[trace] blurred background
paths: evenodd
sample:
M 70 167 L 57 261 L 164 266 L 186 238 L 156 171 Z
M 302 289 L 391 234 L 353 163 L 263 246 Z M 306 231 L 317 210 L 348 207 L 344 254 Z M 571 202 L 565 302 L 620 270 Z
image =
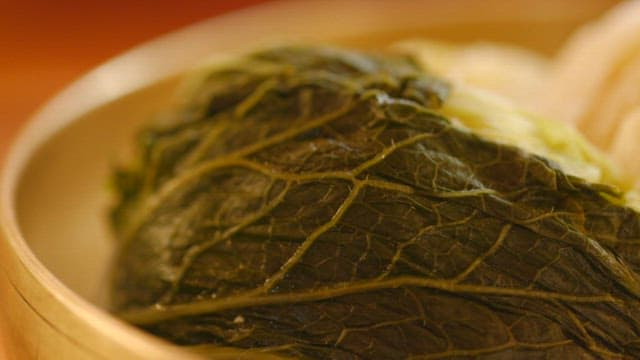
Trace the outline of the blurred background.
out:
M 201 20 L 272 0 L 192 0 L 188 1 L 168 0 L 122 0 L 102 1 L 94 0 L 82 1 L 62 0 L 58 1 L 36 0 L 0 0 L 0 161 L 1 163 L 11 140 L 26 120 L 48 99 L 84 73 L 112 57 L 138 44 L 187 25 Z M 507 8 L 517 8 L 524 12 L 545 13 L 545 8 L 561 10 L 560 18 L 574 12 L 575 21 L 580 23 L 614 5 L 618 0 L 559 0 L 518 0 L 514 1 L 484 1 L 480 10 L 499 13 Z M 474 0 L 455 0 L 444 2 L 425 0 L 441 6 L 460 9 Z M 556 29 L 530 29 L 533 38 L 541 33 L 557 30 Z M 558 18 L 557 14 L 548 14 L 553 18 Z
M 58 1 L 36 0 L 0 0 L 0 162 L 2 160 L 11 140 L 24 122 L 47 100 L 79 76 L 112 57 L 138 44 L 192 23 L 253 5 L 275 0 L 192 0 L 188 1 L 168 0 L 122 0 L 102 1 L 94 0 L 82 1 L 62 0 Z M 588 1 L 568 0 L 558 2 L 554 0 L 517 0 L 514 5 L 504 1 L 489 1 L 486 6 L 497 12 L 503 11 L 502 7 L 494 8 L 498 3 L 513 5 L 527 11 L 533 10 L 529 4 L 534 4 L 535 8 L 555 8 L 593 15 L 615 4 L 617 0 L 592 0 Z M 466 0 L 454 0 L 452 8 L 461 5 Z M 576 15 L 577 19 L 584 20 L 591 16 Z M 543 29 L 531 29 L 532 33 L 546 30 Z
M 200 20 L 264 2 L 269 0 L 244 0 L 222 1 L 192 0 L 188 1 L 168 0 L 122 0 L 100 1 L 96 0 L 80 1 L 62 0 L 58 1 L 36 0 L 0 0 L 0 162 L 3 159 L 10 142 L 24 122 L 47 100 L 79 76 L 112 57 L 138 44 Z

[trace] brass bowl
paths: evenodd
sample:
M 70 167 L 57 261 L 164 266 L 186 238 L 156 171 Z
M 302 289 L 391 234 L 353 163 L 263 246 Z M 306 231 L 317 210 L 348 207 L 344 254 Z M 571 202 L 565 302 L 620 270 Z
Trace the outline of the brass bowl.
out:
M 165 104 L 175 88 L 177 75 L 205 57 L 250 49 L 267 43 L 289 41 L 336 43 L 362 47 L 379 46 L 407 37 L 426 37 L 456 41 L 493 40 L 513 43 L 551 55 L 576 26 L 596 16 L 616 2 L 603 0 L 584 2 L 579 0 L 532 2 L 527 0 L 455 1 L 330 1 L 314 0 L 272 2 L 203 22 L 145 44 L 102 65 L 71 85 L 53 99 L 33 118 L 12 149 L 5 167 L 0 188 L 0 217 L 2 228 L 0 236 L 0 335 L 9 358 L 30 359 L 128 359 L 188 359 L 190 355 L 111 316 L 105 309 L 109 261 L 115 244 L 109 233 L 106 219 L 109 202 L 107 183 L 109 170 L 127 150 L 136 128 L 158 111 L 157 104 Z

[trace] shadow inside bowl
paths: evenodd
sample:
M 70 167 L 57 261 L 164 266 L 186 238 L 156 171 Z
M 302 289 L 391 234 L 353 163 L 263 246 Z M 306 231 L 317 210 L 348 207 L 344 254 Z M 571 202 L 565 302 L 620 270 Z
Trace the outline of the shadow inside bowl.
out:
M 174 78 L 165 80 L 95 109 L 59 131 L 37 150 L 23 173 L 16 197 L 17 217 L 25 238 L 38 259 L 60 280 L 73 291 L 95 304 L 105 308 L 108 304 L 109 276 L 110 261 L 117 244 L 110 231 L 108 218 L 113 201 L 109 180 L 114 166 L 123 164 L 132 152 L 133 139 L 142 126 L 157 114 L 170 99 L 178 81 Z

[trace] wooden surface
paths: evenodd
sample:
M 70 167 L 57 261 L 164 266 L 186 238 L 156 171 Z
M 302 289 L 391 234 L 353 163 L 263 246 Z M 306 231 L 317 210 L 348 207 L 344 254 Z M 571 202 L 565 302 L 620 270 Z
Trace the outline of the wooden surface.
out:
M 209 1 L 205 0 L 180 1 L 176 0 L 140 0 L 136 1 L 120 0 L 105 1 L 91 0 L 86 1 L 0 0 L 0 162 L 3 158 L 9 144 L 19 129 L 34 111 L 57 92 L 84 73 L 112 57 L 140 43 L 194 22 L 266 1 L 260 0 Z
M 179 28 L 204 19 L 266 1 L 261 0 L 208 1 L 204 0 L 185 1 L 171 0 L 120 0 L 104 1 L 90 0 L 86 1 L 0 0 L 0 163 L 2 163 L 12 140 L 29 117 L 45 102 L 63 88 L 86 72 L 112 57 L 138 44 Z M 0 359 L 6 359 L 2 344 L 6 330 L 0 323 Z M 0 306 L 4 305 L 0 298 Z

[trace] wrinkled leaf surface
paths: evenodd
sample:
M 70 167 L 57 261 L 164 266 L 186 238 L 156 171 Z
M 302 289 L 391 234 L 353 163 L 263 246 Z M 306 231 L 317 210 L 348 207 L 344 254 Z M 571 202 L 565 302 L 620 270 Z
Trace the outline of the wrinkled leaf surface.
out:
M 638 213 L 615 204 L 617 193 L 606 186 L 592 184 L 566 174 L 553 163 L 514 147 L 488 141 L 458 127 L 437 112 L 447 96 L 447 85 L 421 72 L 410 59 L 321 48 L 282 48 L 258 53 L 209 74 L 194 91 L 192 104 L 172 115 L 172 119 L 145 132 L 139 140 L 143 155 L 139 166 L 116 174 L 121 200 L 112 217 L 121 242 L 114 274 L 114 308 L 122 317 L 155 334 L 215 358 L 222 347 L 255 358 L 364 359 L 640 359 L 640 284 L 637 272 L 640 265 L 640 225 Z

